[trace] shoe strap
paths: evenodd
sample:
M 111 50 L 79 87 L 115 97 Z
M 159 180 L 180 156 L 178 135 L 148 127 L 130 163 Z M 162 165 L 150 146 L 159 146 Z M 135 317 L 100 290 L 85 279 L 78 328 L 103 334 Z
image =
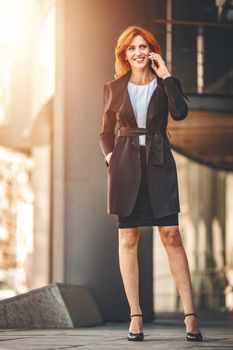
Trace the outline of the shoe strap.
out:
M 131 317 L 129 318 L 137 316 L 141 316 L 142 318 L 142 314 L 134 314 L 129 316 Z
M 186 316 L 191 316 L 192 315 L 196 317 L 197 319 L 197 314 L 195 313 L 187 313 L 189 314 L 184 314 L 183 318 L 184 320 Z

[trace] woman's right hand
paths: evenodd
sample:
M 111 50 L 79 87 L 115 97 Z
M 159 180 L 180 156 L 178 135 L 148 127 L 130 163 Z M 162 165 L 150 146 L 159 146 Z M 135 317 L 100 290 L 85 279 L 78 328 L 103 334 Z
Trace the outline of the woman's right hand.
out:
M 111 152 L 107 154 L 106 158 L 105 158 L 108 163 L 108 165 L 112 154 L 112 152 Z

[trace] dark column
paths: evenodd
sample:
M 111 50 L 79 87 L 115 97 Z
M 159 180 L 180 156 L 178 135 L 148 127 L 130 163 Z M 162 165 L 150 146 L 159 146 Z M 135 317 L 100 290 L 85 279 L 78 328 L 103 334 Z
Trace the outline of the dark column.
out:
M 118 256 L 118 233 L 116 216 L 106 214 L 107 206 L 107 171 L 104 159 L 100 149 L 99 136 L 102 120 L 102 92 L 104 83 L 114 78 L 114 50 L 118 36 L 129 25 L 139 24 L 151 29 L 154 12 L 154 1 L 124 0 L 117 1 L 101 0 L 58 0 L 56 17 L 57 25 L 57 95 L 55 99 L 55 132 L 57 131 L 54 148 L 55 156 L 54 170 L 55 181 L 54 214 L 55 226 L 60 233 L 54 232 L 54 237 L 59 239 L 54 243 L 57 248 L 54 266 L 54 279 L 58 278 L 66 283 L 78 284 L 88 286 L 91 290 L 99 306 L 105 321 L 118 321 L 128 319 L 129 309 L 120 274 Z M 153 319 L 152 262 L 152 229 L 143 228 L 139 246 L 140 279 L 140 296 L 145 320 Z M 61 197 L 56 196 L 56 192 L 61 194 L 64 201 L 63 206 Z M 64 243 L 62 250 L 62 239 Z

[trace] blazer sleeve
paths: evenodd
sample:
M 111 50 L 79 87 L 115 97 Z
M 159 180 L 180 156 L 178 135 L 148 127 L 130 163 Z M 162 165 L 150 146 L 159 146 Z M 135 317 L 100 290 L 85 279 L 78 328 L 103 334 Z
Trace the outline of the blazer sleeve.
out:
M 113 151 L 115 143 L 115 133 L 116 117 L 116 113 L 111 109 L 112 103 L 112 92 L 111 88 L 109 84 L 105 84 L 104 86 L 103 93 L 103 112 L 102 125 L 100 133 L 100 144 L 103 155 L 104 154 L 105 158 L 105 162 L 108 167 L 108 162 L 106 161 L 106 157 L 109 153 Z
M 163 80 L 165 92 L 166 92 L 168 99 L 168 109 L 171 115 L 174 120 L 181 120 L 185 118 L 187 116 L 188 112 L 188 106 L 184 98 L 189 99 L 183 93 L 180 81 L 176 78 L 172 76 L 169 76 Z

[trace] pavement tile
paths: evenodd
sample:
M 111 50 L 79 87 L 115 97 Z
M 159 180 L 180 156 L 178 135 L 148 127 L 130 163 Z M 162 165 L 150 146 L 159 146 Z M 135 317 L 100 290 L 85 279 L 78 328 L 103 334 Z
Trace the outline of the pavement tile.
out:
M 143 342 L 128 342 L 127 337 L 128 327 L 129 323 L 107 323 L 101 326 L 93 327 L 86 327 L 71 329 L 29 329 L 23 330 L 11 329 L 13 330 L 5 329 L 0 330 L 0 350 L 7 350 L 73 350 L 77 349 L 90 350 L 99 350 L 142 349 L 167 350 L 200 349 L 211 350 L 215 349 L 226 350 L 233 350 L 233 335 L 232 326 L 219 323 L 206 323 L 200 326 L 202 332 L 204 337 L 204 341 L 199 343 L 186 342 L 185 337 L 185 329 L 181 322 L 157 322 L 144 323 L 144 331 L 145 337 Z

